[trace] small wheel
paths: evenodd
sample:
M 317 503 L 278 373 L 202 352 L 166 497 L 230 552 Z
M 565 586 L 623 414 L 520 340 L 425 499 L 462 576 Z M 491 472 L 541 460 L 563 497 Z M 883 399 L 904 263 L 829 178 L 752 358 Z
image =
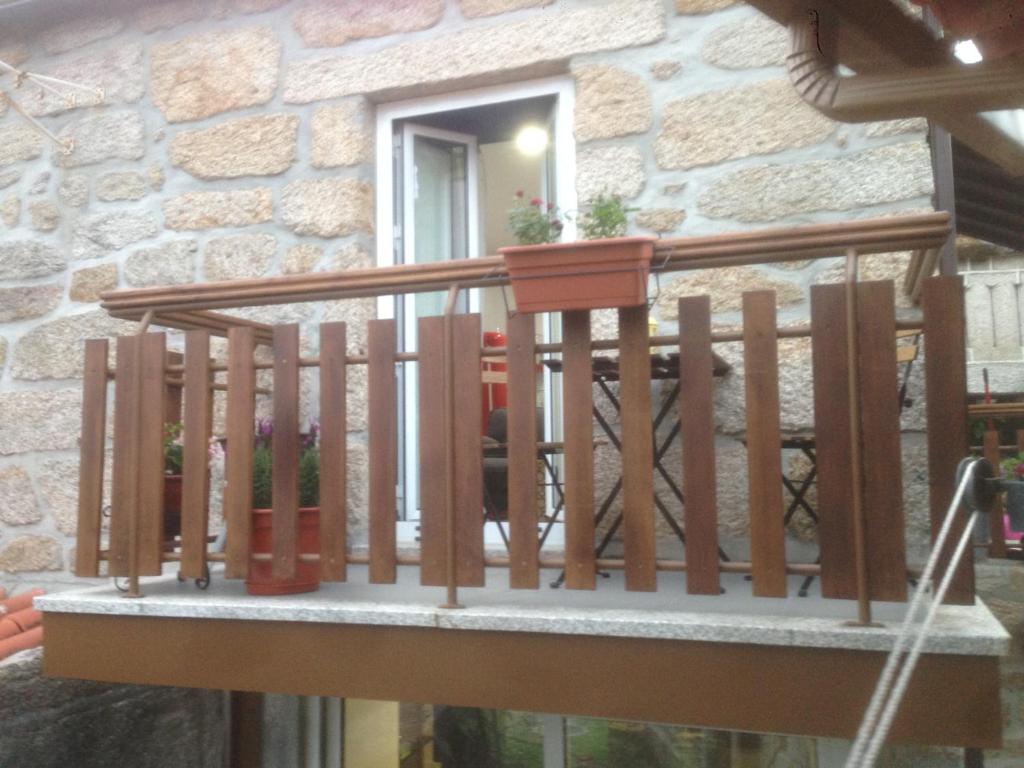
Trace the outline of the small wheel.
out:
M 195 586 L 201 590 L 207 590 L 211 582 L 211 576 L 209 566 L 208 564 L 204 564 L 203 577 L 195 579 Z
M 182 574 L 180 570 L 179 570 L 177 574 L 177 580 L 183 584 L 186 580 L 185 576 Z
M 127 582 L 123 587 L 119 582 L 119 577 L 115 576 L 113 580 L 115 588 L 119 591 L 124 593 L 128 592 L 129 588 Z

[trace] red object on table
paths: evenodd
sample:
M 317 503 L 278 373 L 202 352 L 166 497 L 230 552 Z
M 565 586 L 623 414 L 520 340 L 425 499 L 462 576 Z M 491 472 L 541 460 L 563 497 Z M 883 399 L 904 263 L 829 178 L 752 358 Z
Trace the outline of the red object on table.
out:
M 482 411 L 481 434 L 486 434 L 489 415 L 494 409 L 507 407 L 507 384 L 483 382 L 482 387 Z M 483 333 L 483 343 L 485 347 L 504 347 L 507 343 L 507 338 L 505 334 L 499 331 L 493 331 Z M 508 366 L 504 363 L 485 361 L 481 363 L 481 371 L 506 371 Z

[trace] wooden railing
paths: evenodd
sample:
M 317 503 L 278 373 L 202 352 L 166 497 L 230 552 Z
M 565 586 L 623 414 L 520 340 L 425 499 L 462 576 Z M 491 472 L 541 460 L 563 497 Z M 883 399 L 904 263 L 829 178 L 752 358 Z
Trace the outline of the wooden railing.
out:
M 902 498 L 896 330 L 916 326 L 924 332 L 931 520 L 938 521 L 951 497 L 956 463 L 967 453 L 962 288 L 958 278 L 937 277 L 924 281 L 922 323 L 896 322 L 892 282 L 865 282 L 856 286 L 856 333 L 849 334 L 846 284 L 813 286 L 809 326 L 778 329 L 774 291 L 744 293 L 742 332 L 713 330 L 709 296 L 679 299 L 679 335 L 649 337 L 647 308 L 619 309 L 619 340 L 593 342 L 588 311 L 564 312 L 561 344 L 536 344 L 532 314 L 509 317 L 507 347 L 483 349 L 479 314 L 450 317 L 451 346 L 446 345 L 445 317 L 420 319 L 417 353 L 397 353 L 394 320 L 369 320 L 365 356 L 348 349 L 346 323 L 322 323 L 318 357 L 302 357 L 298 325 L 278 325 L 267 331 L 249 324 L 229 328 L 227 363 L 211 362 L 209 329 L 186 330 L 183 359 L 167 351 L 165 334 L 151 332 L 116 339 L 116 367 L 108 371 L 108 340 L 86 342 L 76 574 L 96 577 L 105 559 L 108 575 L 138 577 L 160 574 L 163 563 L 175 560 L 186 578 L 201 578 L 209 561 L 223 561 L 226 579 L 245 578 L 255 558 L 250 552 L 253 425 L 261 391 L 273 398 L 273 569 L 276 576 L 293 576 L 299 560 L 318 560 L 323 581 L 346 581 L 348 564 L 367 564 L 371 583 L 394 583 L 398 565 L 418 566 L 423 585 L 482 586 L 487 566 L 508 567 L 513 589 L 537 589 L 541 567 L 564 568 L 569 589 L 594 589 L 597 568 L 623 569 L 627 590 L 655 590 L 658 571 L 684 572 L 690 594 L 719 594 L 722 572 L 750 573 L 755 596 L 786 597 L 788 574 L 820 575 L 823 597 L 904 601 L 908 579 Z M 810 337 L 817 455 L 820 565 L 785 561 L 777 339 Z M 743 341 L 750 511 L 750 562 L 723 561 L 719 555 L 712 358 L 715 343 Z M 682 493 L 687 502 L 672 511 L 686 532 L 684 561 L 657 559 L 649 353 L 652 347 L 679 354 Z M 610 348 L 619 349 L 624 556 L 596 558 L 592 350 Z M 564 555 L 541 557 L 538 529 L 536 384 L 538 354 L 562 353 L 565 522 Z M 508 369 L 508 555 L 485 553 L 480 429 L 482 356 L 506 356 Z M 418 554 L 399 553 L 396 541 L 396 363 L 417 360 L 421 527 Z M 347 538 L 346 381 L 350 366 L 367 366 L 369 554 L 353 553 Z M 320 453 L 320 554 L 300 554 L 297 544 L 300 368 L 317 369 L 319 380 Z M 183 497 L 180 549 L 168 552 L 163 536 L 163 430 L 169 393 L 180 389 L 184 399 Z M 225 551 L 211 552 L 208 458 L 215 397 L 226 397 Z M 112 484 L 109 535 L 103 536 L 103 484 L 108 381 L 114 380 Z M 973 602 L 973 568 L 964 563 L 950 593 L 953 602 Z M 256 388 L 259 370 L 273 371 L 270 390 Z M 272 362 L 257 358 L 259 344 L 270 344 Z M 446 424 L 446 387 L 457 405 Z M 455 482 L 449 493 L 448 455 Z

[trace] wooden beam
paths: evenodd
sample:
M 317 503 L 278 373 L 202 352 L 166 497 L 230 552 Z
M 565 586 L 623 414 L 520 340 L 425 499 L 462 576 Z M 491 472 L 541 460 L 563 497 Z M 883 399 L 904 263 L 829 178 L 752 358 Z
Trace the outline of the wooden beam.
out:
M 854 736 L 885 661 L 885 653 L 854 650 L 535 633 L 359 625 L 337 623 L 153 618 L 46 612 L 45 675 L 151 685 L 169 685 L 400 701 L 427 701 L 446 705 L 561 713 L 565 715 L 688 724 L 695 727 L 850 739 Z M 921 658 L 891 732 L 891 741 L 953 746 L 999 747 L 1001 742 L 999 658 L 925 653 Z

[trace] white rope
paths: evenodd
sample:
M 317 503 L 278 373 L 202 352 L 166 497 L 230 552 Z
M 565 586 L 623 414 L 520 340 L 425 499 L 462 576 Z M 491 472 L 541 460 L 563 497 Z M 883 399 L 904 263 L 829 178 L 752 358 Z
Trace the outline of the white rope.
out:
M 977 461 L 969 464 L 958 486 L 925 566 L 895 642 L 871 699 L 844 768 L 870 768 L 871 763 L 864 761 L 865 750 L 872 738 L 893 683 L 893 679 L 901 662 L 913 628 L 914 622 L 925 597 L 931 593 L 933 574 L 950 532 L 966 488 L 973 475 Z M 954 561 L 946 575 L 952 573 L 955 567 Z M 965 531 L 970 532 L 972 527 L 968 526 Z
M 929 629 L 939 609 L 951 583 L 960 560 L 973 534 L 973 527 L 978 513 L 973 511 L 966 525 L 938 589 L 934 597 L 911 650 L 896 682 L 889 700 L 868 746 L 863 765 L 867 768 L 873 766 L 878 753 L 884 742 L 896 714 L 925 643 Z

